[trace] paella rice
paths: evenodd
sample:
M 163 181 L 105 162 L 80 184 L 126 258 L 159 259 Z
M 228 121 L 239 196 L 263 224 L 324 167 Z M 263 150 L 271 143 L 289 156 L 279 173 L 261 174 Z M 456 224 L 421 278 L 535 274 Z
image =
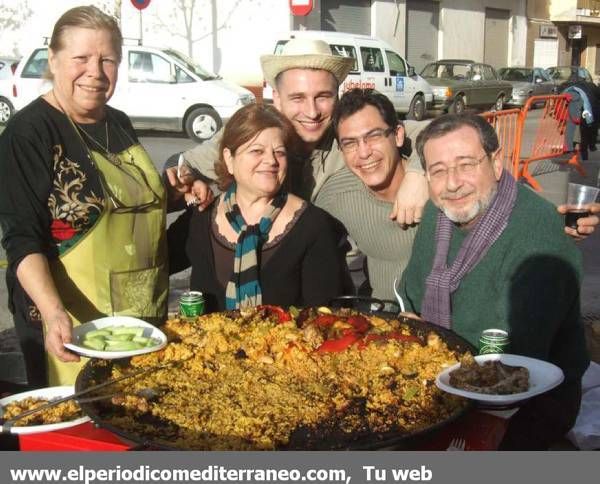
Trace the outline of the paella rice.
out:
M 74 400 L 70 400 L 22 418 L 17 421 L 15 425 L 20 427 L 25 426 L 44 425 L 71 421 L 84 416 L 78 404 Z M 50 399 L 35 397 L 26 397 L 26 398 L 9 403 L 3 409 L 2 419 L 9 420 L 25 412 L 49 403 Z
M 231 312 L 210 314 L 199 317 L 195 324 L 176 319 L 168 320 L 164 328 L 171 341 L 163 350 L 132 358 L 128 367 L 112 366 L 112 377 L 118 377 L 136 368 L 151 367 L 169 362 L 175 364 L 115 385 L 118 396 L 107 402 L 100 403 L 103 420 L 118 428 L 170 446 L 188 449 L 296 449 L 341 448 L 363 435 L 410 434 L 444 421 L 461 411 L 465 404 L 464 400 L 442 392 L 434 384 L 435 377 L 443 368 L 457 362 L 461 355 L 449 349 L 436 333 L 432 332 L 425 337 L 412 336 L 409 326 L 397 320 L 390 321 L 345 310 L 325 316 L 315 309 L 295 319 L 281 321 L 280 315 L 271 311 L 255 309 L 245 313 Z M 151 389 L 152 397 L 141 397 L 147 389 Z

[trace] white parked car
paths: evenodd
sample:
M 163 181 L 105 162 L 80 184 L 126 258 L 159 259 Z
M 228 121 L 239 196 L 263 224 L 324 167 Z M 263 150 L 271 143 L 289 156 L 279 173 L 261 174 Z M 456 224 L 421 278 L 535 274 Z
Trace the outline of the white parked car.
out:
M 433 103 L 433 91 L 428 82 L 414 72 L 414 68 L 398 53 L 388 44 L 381 40 L 364 35 L 337 32 L 319 31 L 310 31 L 292 31 L 284 35 L 276 42 L 274 53 L 279 54 L 287 42 L 293 38 L 307 38 L 323 40 L 328 43 L 333 54 L 354 58 L 354 67 L 340 87 L 340 96 L 347 90 L 358 87 L 375 89 L 388 97 L 399 113 L 406 113 L 409 118 L 421 120 Z M 272 87 L 265 83 L 263 87 L 263 100 L 272 100 Z
M 16 69 L 18 63 L 18 59 L 4 57 L 0 57 L 0 85 L 5 84 L 9 90 L 11 84 L 8 82 L 12 77 Z M 6 123 L 14 111 L 14 107 L 7 97 L 3 96 L 0 89 L 0 124 Z
M 19 59 L 6 57 L 0 57 L 0 79 L 4 79 L 12 77 L 18 63 Z
M 119 79 L 110 105 L 123 111 L 129 116 L 135 128 L 171 131 L 185 131 L 190 138 L 200 142 L 211 138 L 240 107 L 255 101 L 254 95 L 248 90 L 207 71 L 182 54 L 172 49 L 162 49 L 136 45 L 123 45 L 123 58 L 119 70 Z M 24 57 L 17 67 L 13 79 L 8 82 L 0 81 L 0 98 L 6 97 L 16 111 L 21 109 L 38 96 L 51 88 L 51 83 L 43 78 L 47 67 L 48 55 L 47 47 L 39 47 Z

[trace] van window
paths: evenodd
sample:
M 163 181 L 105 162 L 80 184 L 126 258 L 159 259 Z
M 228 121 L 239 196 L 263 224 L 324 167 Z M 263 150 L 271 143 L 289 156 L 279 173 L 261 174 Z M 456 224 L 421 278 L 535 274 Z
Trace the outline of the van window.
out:
M 403 59 L 399 55 L 394 52 L 386 50 L 386 55 L 388 62 L 389 68 L 389 72 L 390 76 L 406 76 L 406 67 Z
M 22 72 L 21 77 L 26 78 L 33 78 L 38 79 L 42 77 L 45 72 L 47 68 L 48 62 L 48 52 L 47 48 L 42 48 L 44 49 L 39 49 L 34 52 L 27 63 Z
M 147 52 L 130 51 L 129 56 L 129 80 L 133 82 L 171 83 L 171 64 L 163 58 L 155 54 Z
M 379 48 L 365 47 L 361 47 L 360 49 L 364 72 L 384 72 L 384 65 L 382 52 Z
M 354 64 L 351 71 L 358 71 L 357 55 L 354 46 L 333 44 L 330 44 L 330 49 L 331 47 L 332 54 L 337 55 L 344 57 L 349 57 L 354 60 Z
M 176 81 L 178 83 L 187 83 L 194 82 L 194 79 L 181 68 L 179 66 L 175 65 Z
M 215 74 L 210 72 L 201 66 L 197 64 L 194 60 L 182 53 L 174 49 L 168 48 L 166 49 L 161 49 L 162 52 L 168 56 L 173 58 L 182 64 L 184 68 L 196 75 L 202 80 L 208 80 L 219 79 L 220 77 Z M 190 77 L 191 81 L 184 81 L 187 82 L 195 82 Z
M 274 54 L 276 55 L 280 55 L 282 51 L 283 48 L 288 41 L 286 40 L 282 40 L 278 41 L 275 47 Z

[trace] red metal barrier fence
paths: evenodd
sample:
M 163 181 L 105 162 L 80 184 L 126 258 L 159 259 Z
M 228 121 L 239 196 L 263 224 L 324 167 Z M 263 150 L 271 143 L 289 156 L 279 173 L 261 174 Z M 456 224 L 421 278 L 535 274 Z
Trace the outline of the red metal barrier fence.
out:
M 568 106 L 571 99 L 569 95 L 562 94 L 558 95 L 538 96 L 530 97 L 523 108 L 494 112 L 487 112 L 482 114 L 496 129 L 502 149 L 502 158 L 505 169 L 509 170 L 517 180 L 523 177 L 536 191 L 541 191 L 541 187 L 529 171 L 529 165 L 535 161 L 550 159 L 563 159 L 567 164 L 572 165 L 585 177 L 585 172 L 579 161 L 579 150 L 566 146 L 565 137 L 568 123 L 577 122 L 569 118 Z M 528 116 L 534 107 L 543 103 L 543 108 L 540 118 L 537 122 L 531 153 L 526 157 L 521 157 L 523 134 Z

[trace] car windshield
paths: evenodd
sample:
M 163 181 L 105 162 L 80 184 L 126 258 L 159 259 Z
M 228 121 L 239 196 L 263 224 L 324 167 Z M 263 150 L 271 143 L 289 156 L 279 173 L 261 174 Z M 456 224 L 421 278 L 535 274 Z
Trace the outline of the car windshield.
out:
M 502 80 L 512 81 L 531 82 L 533 77 L 533 69 L 523 68 L 504 68 L 499 70 L 499 74 Z
M 576 74 L 571 67 L 554 67 L 548 69 L 548 73 L 550 74 L 551 78 L 557 80 L 566 81 L 570 79 L 571 77 L 576 75 Z
M 454 80 L 469 79 L 471 64 L 435 63 L 430 63 L 421 72 L 421 77 L 432 79 L 452 79 Z
M 194 73 L 203 80 L 207 80 L 220 79 L 220 76 L 217 75 L 206 70 L 196 63 L 190 58 L 184 54 L 176 50 L 172 49 L 164 49 L 163 52 L 170 56 L 174 58 L 186 67 L 190 71 Z

